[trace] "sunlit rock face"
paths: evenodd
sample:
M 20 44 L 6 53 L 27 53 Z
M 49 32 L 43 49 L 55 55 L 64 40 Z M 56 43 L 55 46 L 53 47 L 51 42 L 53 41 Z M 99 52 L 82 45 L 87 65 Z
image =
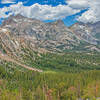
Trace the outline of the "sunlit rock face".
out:
M 41 50 L 53 52 L 58 51 L 60 52 L 73 50 L 78 52 L 79 51 L 100 51 L 99 45 L 100 43 L 100 34 L 99 36 L 100 30 L 100 22 L 93 24 L 88 23 L 88 24 L 81 23 L 77 23 L 73 25 L 70 27 L 66 27 L 63 22 L 64 21 L 59 20 L 55 22 L 45 23 L 41 22 L 41 21 L 29 18 L 24 17 L 20 15 L 15 15 L 17 16 L 11 16 L 6 20 L 3 23 L 0 29 L 0 37 L 2 37 L 1 44 L 2 46 L 2 43 L 6 45 L 4 46 L 11 49 L 7 49 L 9 52 L 18 55 L 21 53 L 23 53 L 22 50 L 23 47 L 31 49 L 37 51 L 35 50 L 41 51 Z

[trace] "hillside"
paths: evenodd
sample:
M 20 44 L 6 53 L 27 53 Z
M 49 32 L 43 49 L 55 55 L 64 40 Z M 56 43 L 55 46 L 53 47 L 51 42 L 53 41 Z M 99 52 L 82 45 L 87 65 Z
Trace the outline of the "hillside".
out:
M 27 65 L 26 69 L 27 68 L 33 68 L 31 67 L 41 68 L 41 70 L 44 65 L 41 67 L 42 64 L 37 64 L 37 61 L 35 64 L 36 59 L 38 62 L 37 58 L 40 59 L 43 56 L 43 58 L 43 59 L 45 58 L 44 56 L 45 54 L 54 53 L 55 53 L 58 55 L 62 55 L 63 53 L 72 52 L 76 52 L 80 53 L 82 52 L 89 53 L 90 51 L 90 55 L 93 52 L 100 52 L 99 41 L 100 41 L 98 36 L 96 35 L 99 33 L 98 23 L 97 25 L 92 25 L 88 24 L 85 25 L 81 23 L 77 23 L 70 27 L 66 27 L 62 21 L 61 20 L 55 21 L 57 22 L 44 23 L 38 20 L 32 19 L 27 18 L 20 15 L 15 15 L 17 16 L 12 16 L 8 18 L 8 19 L 4 21 L 0 29 L 0 56 L 1 60 L 4 60 L 9 61 L 9 60 L 3 58 L 13 59 L 14 60 L 10 60 L 10 62 L 16 63 L 23 67 L 23 66 Z M 95 34 L 92 32 L 97 32 L 96 34 Z M 43 54 L 44 54 L 42 56 L 40 55 Z M 66 66 L 66 64 L 63 65 Z M 61 60 L 62 62 L 62 57 Z
M 11 16 L 3 22 L 3 23 L 0 27 L 0 100 L 99 100 L 100 96 L 100 40 L 100 34 L 99 36 L 100 30 L 100 22 L 94 24 L 86 23 L 88 24 L 80 23 L 76 23 L 70 27 L 65 26 L 63 22 L 64 21 L 59 20 L 55 22 L 45 23 L 42 22 L 38 20 L 24 17 L 20 15 L 15 15 L 17 16 Z

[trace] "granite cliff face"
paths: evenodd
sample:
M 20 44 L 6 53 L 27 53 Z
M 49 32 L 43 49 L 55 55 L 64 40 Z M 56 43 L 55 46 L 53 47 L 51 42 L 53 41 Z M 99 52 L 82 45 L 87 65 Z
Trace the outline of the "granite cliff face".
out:
M 46 52 L 55 52 L 57 51 L 60 52 L 73 50 L 71 51 L 96 51 L 100 52 L 100 47 L 99 49 L 100 41 L 100 24 L 99 22 L 95 24 L 89 24 L 77 23 L 70 27 L 66 27 L 62 21 L 61 20 L 55 21 L 57 22 L 44 23 L 38 20 L 27 18 L 20 15 L 15 15 L 17 16 L 11 16 L 6 20 L 3 23 L 0 29 L 0 43 L 1 47 L 0 51 L 2 52 L 6 51 L 9 55 L 15 55 L 20 56 L 22 52 L 23 53 L 22 49 L 25 48 L 27 48 L 33 51 Z
M 89 42 L 91 44 L 95 44 L 96 45 L 100 44 L 99 40 L 100 42 L 100 39 L 97 38 L 100 38 L 100 35 L 99 37 L 95 37 L 99 34 L 100 34 L 100 22 L 97 23 L 93 24 L 87 23 L 89 24 L 79 23 L 73 25 L 73 27 L 72 25 L 70 29 L 72 29 L 74 33 L 84 40 L 85 41 Z

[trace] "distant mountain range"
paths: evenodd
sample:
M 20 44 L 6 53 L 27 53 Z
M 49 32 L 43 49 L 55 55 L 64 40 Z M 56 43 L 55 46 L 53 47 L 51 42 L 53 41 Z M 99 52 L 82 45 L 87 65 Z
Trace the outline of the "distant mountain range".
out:
M 3 23 L 0 27 L 0 52 L 2 53 L 6 53 L 7 55 L 20 56 L 23 52 L 24 54 L 23 48 L 27 48 L 34 51 L 43 52 L 64 52 L 71 51 L 82 52 L 93 51 L 100 52 L 100 22 L 93 24 L 88 23 L 88 24 L 81 23 L 77 23 L 73 25 L 70 27 L 66 27 L 63 22 L 64 21 L 59 20 L 55 22 L 45 23 L 41 22 L 41 21 L 24 17 L 20 15 L 15 15 L 17 16 L 11 16 L 6 20 Z

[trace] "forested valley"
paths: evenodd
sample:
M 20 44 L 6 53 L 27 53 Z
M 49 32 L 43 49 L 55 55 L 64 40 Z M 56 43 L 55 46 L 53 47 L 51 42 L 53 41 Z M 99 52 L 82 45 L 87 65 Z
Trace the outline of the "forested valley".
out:
M 100 96 L 100 70 L 99 72 L 100 66 L 100 58 L 99 54 L 93 54 L 74 53 L 70 53 L 66 54 L 41 54 L 41 56 L 39 55 L 33 63 L 29 57 L 28 58 L 28 59 L 24 61 L 31 61 L 30 65 L 34 65 L 38 67 L 40 66 L 40 69 L 43 69 L 44 71 L 40 73 L 39 72 L 29 71 L 25 69 L 19 69 L 21 68 L 17 66 L 17 69 L 9 66 L 10 64 L 14 66 L 16 66 L 14 64 L 10 62 L 8 63 L 6 62 L 0 66 L 0 100 L 99 100 Z

